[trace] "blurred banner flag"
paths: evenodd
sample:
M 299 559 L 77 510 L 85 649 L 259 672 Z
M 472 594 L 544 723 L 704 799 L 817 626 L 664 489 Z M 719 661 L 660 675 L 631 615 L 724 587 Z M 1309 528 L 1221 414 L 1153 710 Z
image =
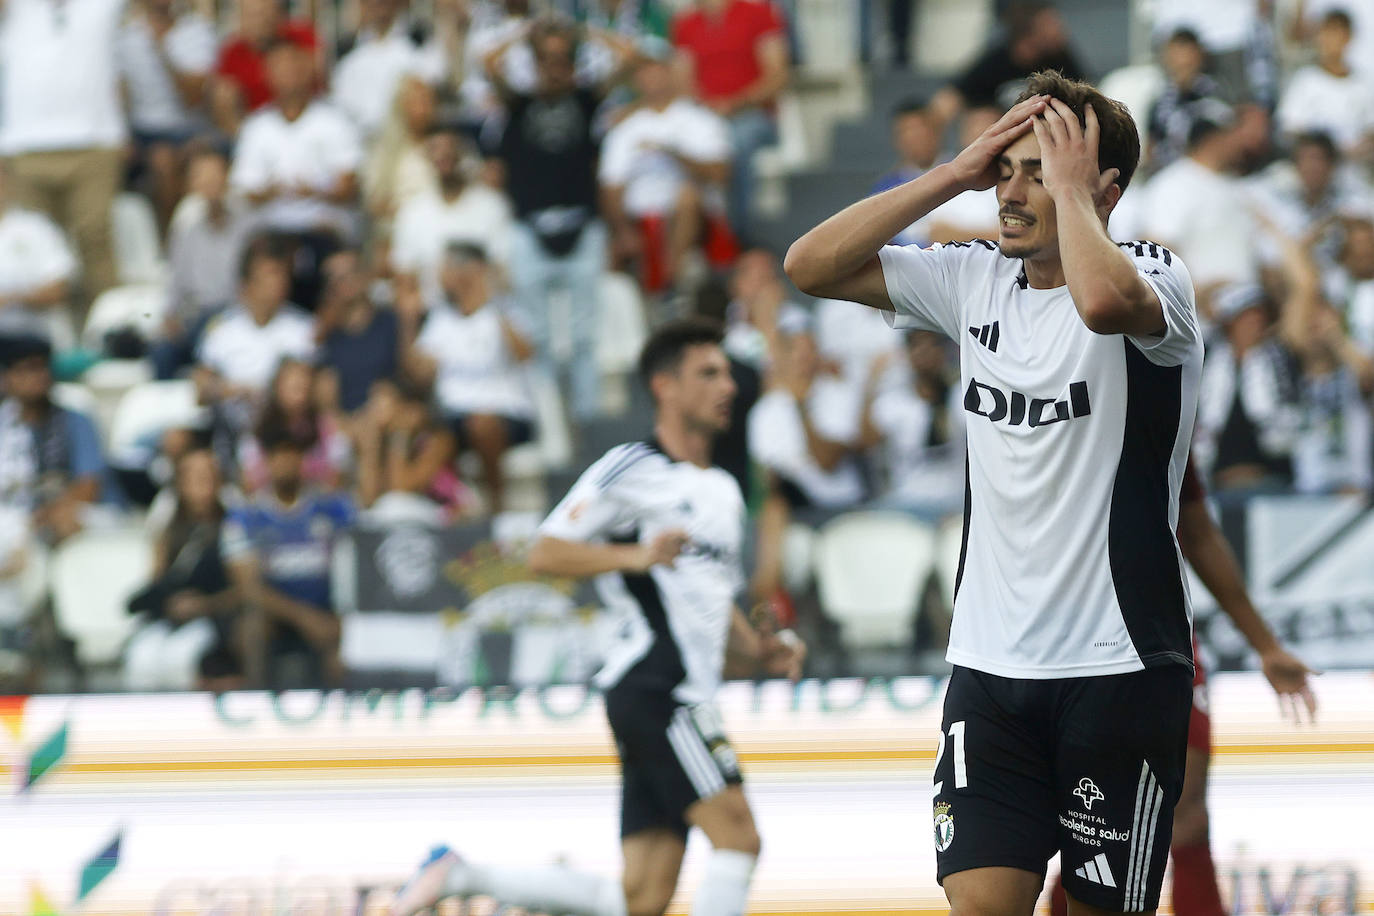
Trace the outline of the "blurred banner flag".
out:
M 20 695 L 18 696 L 0 696 L 0 723 L 14 740 L 18 741 L 21 737 L 24 712 L 28 697 Z
M 122 831 L 115 835 L 107 847 L 85 865 L 81 872 L 77 898 L 78 903 L 83 900 L 115 869 L 118 862 L 122 837 Z
M 60 916 L 59 912 L 45 895 L 38 883 L 30 883 L 29 904 L 29 916 Z
M 28 789 L 57 765 L 67 755 L 67 742 L 68 724 L 64 722 L 56 732 L 45 741 L 33 754 L 30 758 L 24 789 Z

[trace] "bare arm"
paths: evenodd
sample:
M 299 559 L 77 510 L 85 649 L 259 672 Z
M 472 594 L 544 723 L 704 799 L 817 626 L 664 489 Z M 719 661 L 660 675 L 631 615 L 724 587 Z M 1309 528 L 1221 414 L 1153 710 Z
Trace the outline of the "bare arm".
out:
M 888 311 L 893 310 L 877 255 L 887 242 L 913 223 L 963 191 L 988 189 L 996 183 L 999 172 L 997 159 L 1004 149 L 1031 129 L 1030 118 L 1044 109 L 1045 99 L 1036 97 L 1016 105 L 949 164 L 941 165 L 910 182 L 852 204 L 803 235 L 788 250 L 783 267 L 796 286 L 809 295 L 855 301 Z
M 35 288 L 14 294 L 0 295 L 0 308 L 21 305 L 32 308 L 50 308 L 64 304 L 67 300 L 68 284 L 66 280 L 59 279 Z
M 589 35 L 609 47 L 616 59 L 611 72 L 607 76 L 596 88 L 597 94 L 603 97 L 607 95 L 618 85 L 628 78 L 640 61 L 641 57 L 637 44 L 633 39 L 607 30 L 594 28 L 588 29 Z
M 755 56 L 760 68 L 760 76 L 752 83 L 719 107 L 726 116 L 743 109 L 772 104 L 789 83 L 790 56 L 785 38 L 780 33 L 765 38 L 756 45 Z
M 484 75 L 503 100 L 510 100 L 519 94 L 506 80 L 501 65 L 504 55 L 517 44 L 528 39 L 531 29 L 526 25 L 516 30 L 512 35 L 492 49 L 483 58 L 482 63 Z
M 279 621 L 296 629 L 314 647 L 327 656 L 337 648 L 342 628 L 337 617 L 328 612 L 292 599 L 266 584 L 262 578 L 256 560 L 246 559 L 231 563 L 229 569 L 231 580 L 249 604 L 260 610 L 267 618 Z
M 529 338 L 516 329 L 512 323 L 503 316 L 500 320 L 502 335 L 506 345 L 517 362 L 523 363 L 534 357 L 535 349 Z
M 678 529 L 661 533 L 648 543 L 616 544 L 588 543 L 545 536 L 539 538 L 532 547 L 528 559 L 529 568 L 537 574 L 571 578 L 587 578 L 610 572 L 643 573 L 658 563 L 671 566 L 688 539 L 686 534 Z
M 412 459 L 409 454 L 409 443 L 407 439 L 395 436 L 389 437 L 386 446 L 386 481 L 388 489 L 419 493 L 423 492 L 439 471 L 456 457 L 456 444 L 451 433 L 443 431 L 430 436 L 423 449 Z
M 1181 551 L 1224 612 L 1259 655 L 1265 675 L 1279 696 L 1302 700 L 1310 717 L 1315 717 L 1316 701 L 1308 682 L 1309 669 L 1284 649 L 1275 635 L 1256 609 L 1248 593 L 1240 567 L 1226 539 L 1212 520 L 1203 500 L 1192 500 L 1180 505 L 1178 536 Z
M 1099 124 L 1091 106 L 1085 107 L 1086 126 L 1080 126 L 1076 115 L 1063 103 L 1055 99 L 1033 126 L 1041 147 L 1043 180 L 1056 205 L 1060 256 L 1071 297 L 1086 327 L 1098 334 L 1160 335 L 1167 330 L 1162 305 L 1152 287 L 1142 279 L 1131 260 L 1107 235 L 1104 216 L 1119 195 L 1116 170 L 1098 171 Z

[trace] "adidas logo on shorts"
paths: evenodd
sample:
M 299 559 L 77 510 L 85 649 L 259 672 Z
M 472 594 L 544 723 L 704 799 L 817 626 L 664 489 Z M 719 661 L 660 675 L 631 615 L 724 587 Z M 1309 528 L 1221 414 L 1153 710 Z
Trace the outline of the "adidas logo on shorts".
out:
M 1093 883 L 1113 888 L 1117 887 L 1105 853 L 1100 853 L 1096 856 L 1076 869 L 1074 874 Z

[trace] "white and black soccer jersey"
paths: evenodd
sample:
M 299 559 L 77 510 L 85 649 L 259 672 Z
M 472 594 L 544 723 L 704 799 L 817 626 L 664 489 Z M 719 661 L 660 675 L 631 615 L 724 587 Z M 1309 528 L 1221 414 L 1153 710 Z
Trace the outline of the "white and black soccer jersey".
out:
M 743 586 L 740 555 L 746 509 L 738 484 L 729 473 L 717 467 L 705 468 L 671 459 L 651 441 L 616 446 L 588 468 L 540 527 L 541 534 L 560 539 L 585 542 L 648 542 L 665 530 L 682 529 L 690 538 L 672 567 L 656 565 L 645 574 L 607 573 L 594 582 L 604 604 L 617 618 L 614 641 L 595 683 L 604 689 L 622 686 L 668 692 L 681 704 L 709 702 L 720 682 L 734 599 Z
M 963 399 L 968 438 L 964 534 L 947 660 L 954 664 L 1012 678 L 1054 678 L 1118 674 L 1166 664 L 1190 665 L 1191 610 L 1175 531 L 1179 493 L 1193 427 L 1202 354 L 1192 283 L 1180 258 L 1153 242 L 1121 245 L 1162 302 L 1167 329 L 1159 338 L 1095 334 L 1084 325 L 1066 288 L 1031 289 L 1020 260 L 1008 258 L 990 241 L 921 248 L 888 246 L 879 253 L 886 286 L 895 309 L 894 325 L 942 331 L 960 343 Z

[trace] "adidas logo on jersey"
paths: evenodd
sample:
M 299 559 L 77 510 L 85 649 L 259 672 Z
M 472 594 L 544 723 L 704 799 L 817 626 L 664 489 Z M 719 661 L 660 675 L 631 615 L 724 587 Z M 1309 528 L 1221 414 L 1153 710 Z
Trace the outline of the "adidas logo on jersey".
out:
M 985 417 L 995 423 L 1005 421 L 1013 427 L 1027 422 L 1030 428 L 1047 425 L 1089 415 L 1092 411 L 1086 381 L 1070 382 L 1068 399 L 1035 398 L 1016 391 L 1006 392 L 971 378 L 963 400 L 964 407 L 968 412 Z
M 1076 869 L 1073 874 L 1092 883 L 1113 888 L 1117 886 L 1105 853 L 1100 853 L 1096 856 Z
M 988 348 L 992 352 L 997 352 L 998 344 L 1000 337 L 999 322 L 995 321 L 989 325 L 973 326 L 968 328 L 969 333 L 981 344 Z

